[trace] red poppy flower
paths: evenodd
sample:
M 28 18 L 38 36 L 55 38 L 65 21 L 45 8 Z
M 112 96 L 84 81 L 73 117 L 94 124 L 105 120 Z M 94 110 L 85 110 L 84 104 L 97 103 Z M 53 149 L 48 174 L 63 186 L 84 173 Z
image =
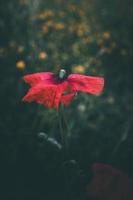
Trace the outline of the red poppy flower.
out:
M 104 79 L 99 77 L 95 77 L 76 74 L 71 74 L 67 77 L 65 77 L 65 70 L 61 69 L 58 76 L 54 74 L 49 72 L 43 72 L 32 74 L 27 75 L 23 77 L 23 78 L 26 83 L 30 84 L 31 87 L 26 95 L 25 97 L 24 95 L 23 101 L 30 102 L 34 101 L 40 104 L 42 104 L 49 108 L 54 108 L 58 109 L 59 104 L 61 103 L 66 106 L 69 105 L 75 95 L 76 95 L 77 91 L 79 91 L 96 95 L 97 94 L 98 94 L 102 91 L 104 83 Z
M 127 175 L 121 171 L 109 165 L 106 165 L 101 163 L 97 163 L 92 166 L 93 177 L 92 180 L 88 186 L 87 189 L 87 193 L 93 197 L 95 200 L 95 198 L 101 200 L 132 200 L 133 198 L 133 180 Z

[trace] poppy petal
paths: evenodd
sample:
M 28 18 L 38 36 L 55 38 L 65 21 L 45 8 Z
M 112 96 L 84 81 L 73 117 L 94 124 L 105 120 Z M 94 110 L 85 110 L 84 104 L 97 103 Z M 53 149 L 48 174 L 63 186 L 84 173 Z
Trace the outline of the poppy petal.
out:
M 69 75 L 67 80 L 68 80 L 70 87 L 72 91 L 79 91 L 88 93 L 96 95 L 100 93 L 102 91 L 104 84 L 104 78 L 98 77 L 88 76 L 76 74 L 73 74 Z
M 42 81 L 45 83 L 53 82 L 54 78 L 54 74 L 49 72 L 39 72 L 41 73 L 37 73 L 26 75 L 23 77 L 24 81 L 32 86 Z
M 67 81 L 62 84 L 57 85 L 55 84 L 45 84 L 41 82 L 42 83 L 37 84 L 29 89 L 28 93 L 26 94 L 22 100 L 27 102 L 31 102 L 34 101 L 40 104 L 42 104 L 49 108 L 54 108 L 58 109 L 59 103 L 60 103 L 63 92 L 65 91 Z
M 60 102 L 61 96 L 62 94 L 58 91 L 58 87 L 57 86 L 49 85 L 48 87 L 44 89 L 43 87 L 43 95 L 39 100 L 38 98 L 38 103 L 40 103 L 44 105 L 48 108 L 54 108 L 58 109 L 59 104 Z
M 56 107 L 58 107 L 59 101 L 61 99 L 57 98 L 57 91 L 56 93 L 57 89 L 56 86 L 51 85 L 47 85 L 45 86 L 41 84 L 37 84 L 37 85 L 33 87 L 30 89 L 29 89 L 28 93 L 24 96 L 23 101 L 31 102 L 34 101 L 40 104 L 42 104 L 49 108 Z

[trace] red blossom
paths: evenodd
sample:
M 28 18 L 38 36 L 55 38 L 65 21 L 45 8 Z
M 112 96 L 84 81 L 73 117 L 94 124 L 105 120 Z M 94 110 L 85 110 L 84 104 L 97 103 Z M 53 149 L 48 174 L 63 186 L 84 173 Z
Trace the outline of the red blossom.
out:
M 125 174 L 121 171 L 117 169 L 112 167 L 112 166 L 100 163 L 97 163 L 92 166 L 93 177 L 91 182 L 90 183 L 87 188 L 87 193 L 93 197 L 95 200 L 95 198 L 101 200 L 132 200 L 133 198 L 133 180 L 129 176 Z
M 58 77 L 52 73 L 48 72 L 39 72 L 41 73 L 37 73 L 26 75 L 23 77 L 24 81 L 30 85 L 31 87 L 26 95 L 24 96 L 23 101 L 30 102 L 34 101 L 40 104 L 42 104 L 49 108 L 54 108 L 58 109 L 59 104 L 61 103 L 66 106 L 70 104 L 75 95 L 76 95 L 77 91 L 88 93 L 95 95 L 99 94 L 102 90 L 104 85 L 104 79 L 100 77 L 86 76 L 85 75 L 73 74 L 70 75 L 66 78 L 64 78 L 64 74 Z M 66 72 L 63 70 L 59 72 Z

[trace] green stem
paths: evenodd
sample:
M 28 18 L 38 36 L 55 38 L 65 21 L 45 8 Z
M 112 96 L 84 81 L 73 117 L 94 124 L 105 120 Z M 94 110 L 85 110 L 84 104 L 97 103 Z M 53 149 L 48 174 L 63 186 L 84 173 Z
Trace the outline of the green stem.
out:
M 66 128 L 66 144 L 67 142 L 68 135 L 69 137 L 71 134 L 67 121 L 66 116 L 65 109 L 62 105 L 62 116 L 65 128 Z
M 65 150 L 66 148 L 66 137 L 65 132 L 63 128 L 63 120 L 62 113 L 62 109 L 61 104 L 58 111 L 59 125 L 60 133 L 62 146 Z
M 63 105 L 60 105 L 58 112 L 59 125 L 61 140 L 62 148 L 63 146 L 65 156 L 69 155 L 68 154 L 68 136 L 70 135 L 70 131 L 68 127 L 67 121 L 65 115 L 66 117 Z

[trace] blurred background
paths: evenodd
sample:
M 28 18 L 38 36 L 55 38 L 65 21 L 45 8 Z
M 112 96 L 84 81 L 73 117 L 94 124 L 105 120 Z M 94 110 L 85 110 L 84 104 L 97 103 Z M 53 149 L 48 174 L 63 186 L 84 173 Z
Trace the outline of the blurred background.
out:
M 99 96 L 93 96 L 85 94 L 79 94 L 71 104 L 70 106 L 65 109 L 65 115 L 69 131 L 68 141 L 70 158 L 78 161 L 81 168 L 87 169 L 92 163 L 101 162 L 110 164 L 123 170 L 131 176 L 133 175 L 133 94 L 132 90 L 133 80 L 132 68 L 133 58 L 133 49 L 132 45 L 133 29 L 133 5 L 132 0 L 113 0 L 111 1 L 103 0 L 16 0 L 10 1 L 6 0 L 2 0 L 0 4 L 0 89 L 1 96 L 0 103 L 0 156 L 1 180 L 4 187 L 3 194 L 4 198 L 22 199 L 44 199 L 44 194 L 41 193 L 44 187 L 44 174 L 43 167 L 47 167 L 46 174 L 58 163 L 57 154 L 58 148 L 54 150 L 42 144 L 46 134 L 50 137 L 52 137 L 59 141 L 59 128 L 56 110 L 49 110 L 35 103 L 25 104 L 21 100 L 27 91 L 28 87 L 22 80 L 23 75 L 43 71 L 48 71 L 57 72 L 60 66 L 68 71 L 68 73 L 79 73 L 88 75 L 101 76 L 105 76 L 105 87 L 103 93 Z M 47 177 L 47 185 L 52 180 L 53 174 Z M 27 190 L 31 182 L 33 183 L 31 188 Z

